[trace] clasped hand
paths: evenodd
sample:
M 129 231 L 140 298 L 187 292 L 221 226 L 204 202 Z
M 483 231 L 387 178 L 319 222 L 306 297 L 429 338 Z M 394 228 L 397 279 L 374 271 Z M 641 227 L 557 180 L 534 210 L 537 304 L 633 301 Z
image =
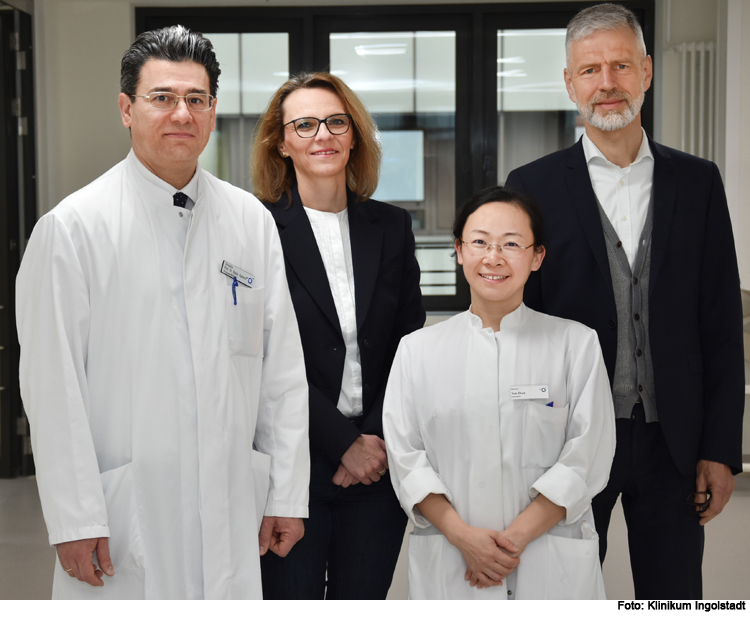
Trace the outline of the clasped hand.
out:
M 388 467 L 386 449 L 384 441 L 376 435 L 362 434 L 357 439 L 342 456 L 340 465 L 332 479 L 333 483 L 345 488 L 360 482 L 366 485 L 379 481 Z
M 471 587 L 476 586 L 480 589 L 492 586 L 502 585 L 503 581 L 518 565 L 520 561 L 519 557 L 521 550 L 508 538 L 501 533 L 490 529 L 469 527 L 457 544 L 468 566 L 465 575 L 465 580 L 469 581 Z

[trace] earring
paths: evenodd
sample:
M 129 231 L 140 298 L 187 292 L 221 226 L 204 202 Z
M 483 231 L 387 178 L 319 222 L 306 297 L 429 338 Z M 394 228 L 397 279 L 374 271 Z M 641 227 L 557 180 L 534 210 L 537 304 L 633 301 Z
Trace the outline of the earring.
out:
M 281 154 L 282 158 L 287 158 L 289 157 L 288 153 L 282 151 L 280 154 Z

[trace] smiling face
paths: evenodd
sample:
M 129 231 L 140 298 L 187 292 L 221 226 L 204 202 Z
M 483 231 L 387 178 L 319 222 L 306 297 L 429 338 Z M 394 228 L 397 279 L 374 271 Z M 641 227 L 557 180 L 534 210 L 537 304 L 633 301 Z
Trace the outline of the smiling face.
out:
M 570 99 L 574 102 L 587 124 L 603 131 L 615 131 L 625 128 L 635 120 L 640 128 L 640 110 L 652 78 L 652 62 L 649 56 L 644 57 L 635 34 L 628 26 L 614 30 L 601 30 L 571 44 L 568 67 L 565 71 L 565 80 Z
M 325 124 L 321 124 L 315 137 L 311 138 L 300 138 L 291 124 L 284 127 L 284 135 L 278 147 L 280 153 L 285 153 L 292 159 L 298 181 L 301 187 L 313 188 L 324 179 L 335 181 L 343 189 L 346 183 L 346 168 L 351 150 L 354 146 L 354 130 L 352 124 L 346 133 L 339 135 L 332 135 Z M 304 117 L 313 117 L 319 119 L 324 119 L 334 114 L 347 113 L 339 97 L 330 90 L 321 88 L 298 89 L 287 96 L 283 104 L 283 123 Z
M 187 108 L 184 99 L 179 99 L 176 108 L 169 110 L 160 110 L 153 107 L 143 98 L 137 98 L 131 103 L 130 95 L 120 94 L 119 105 L 124 126 L 130 128 L 133 150 L 141 162 L 152 172 L 178 189 L 184 187 L 192 178 L 200 155 L 204 149 L 215 126 L 215 106 L 209 111 L 193 111 Z M 154 59 L 150 59 L 142 66 L 137 91 L 137 95 L 146 95 L 155 91 L 172 92 L 182 97 L 190 93 L 209 93 L 209 77 L 204 67 L 194 62 L 176 62 Z
M 502 317 L 516 309 L 522 303 L 524 286 L 531 272 L 537 270 L 541 265 L 545 252 L 543 247 L 525 249 L 514 255 L 498 252 L 496 247 L 489 252 L 478 252 L 457 240 L 455 244 L 458 262 L 462 267 L 471 291 L 472 311 L 482 319 L 485 326 L 493 326 L 492 321 L 498 314 Z M 510 203 L 492 202 L 481 206 L 467 218 L 461 238 L 467 242 L 501 243 L 512 242 L 525 247 L 535 244 L 529 217 L 525 211 Z

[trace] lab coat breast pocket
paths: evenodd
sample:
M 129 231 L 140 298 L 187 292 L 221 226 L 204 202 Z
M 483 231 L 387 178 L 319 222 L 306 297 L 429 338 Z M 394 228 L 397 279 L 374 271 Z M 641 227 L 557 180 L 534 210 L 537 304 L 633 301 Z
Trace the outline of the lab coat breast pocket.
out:
M 263 356 L 264 302 L 264 290 L 261 286 L 252 288 L 241 286 L 235 287 L 236 297 L 236 305 L 232 294 L 230 281 L 229 297 L 230 301 L 227 310 L 230 355 Z
M 568 406 L 560 408 L 551 407 L 530 401 L 526 406 L 523 425 L 523 468 L 548 468 L 554 465 L 557 461 L 564 445 L 568 414 Z

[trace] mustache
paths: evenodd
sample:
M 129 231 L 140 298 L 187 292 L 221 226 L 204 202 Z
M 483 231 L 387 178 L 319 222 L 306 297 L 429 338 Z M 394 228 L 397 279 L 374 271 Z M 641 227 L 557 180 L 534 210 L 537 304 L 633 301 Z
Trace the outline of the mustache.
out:
M 608 100 L 615 99 L 624 100 L 627 104 L 631 104 L 632 100 L 631 96 L 625 92 L 620 92 L 616 90 L 610 90 L 610 91 L 598 94 L 594 96 L 590 99 L 589 104 L 592 105 L 600 103 Z

